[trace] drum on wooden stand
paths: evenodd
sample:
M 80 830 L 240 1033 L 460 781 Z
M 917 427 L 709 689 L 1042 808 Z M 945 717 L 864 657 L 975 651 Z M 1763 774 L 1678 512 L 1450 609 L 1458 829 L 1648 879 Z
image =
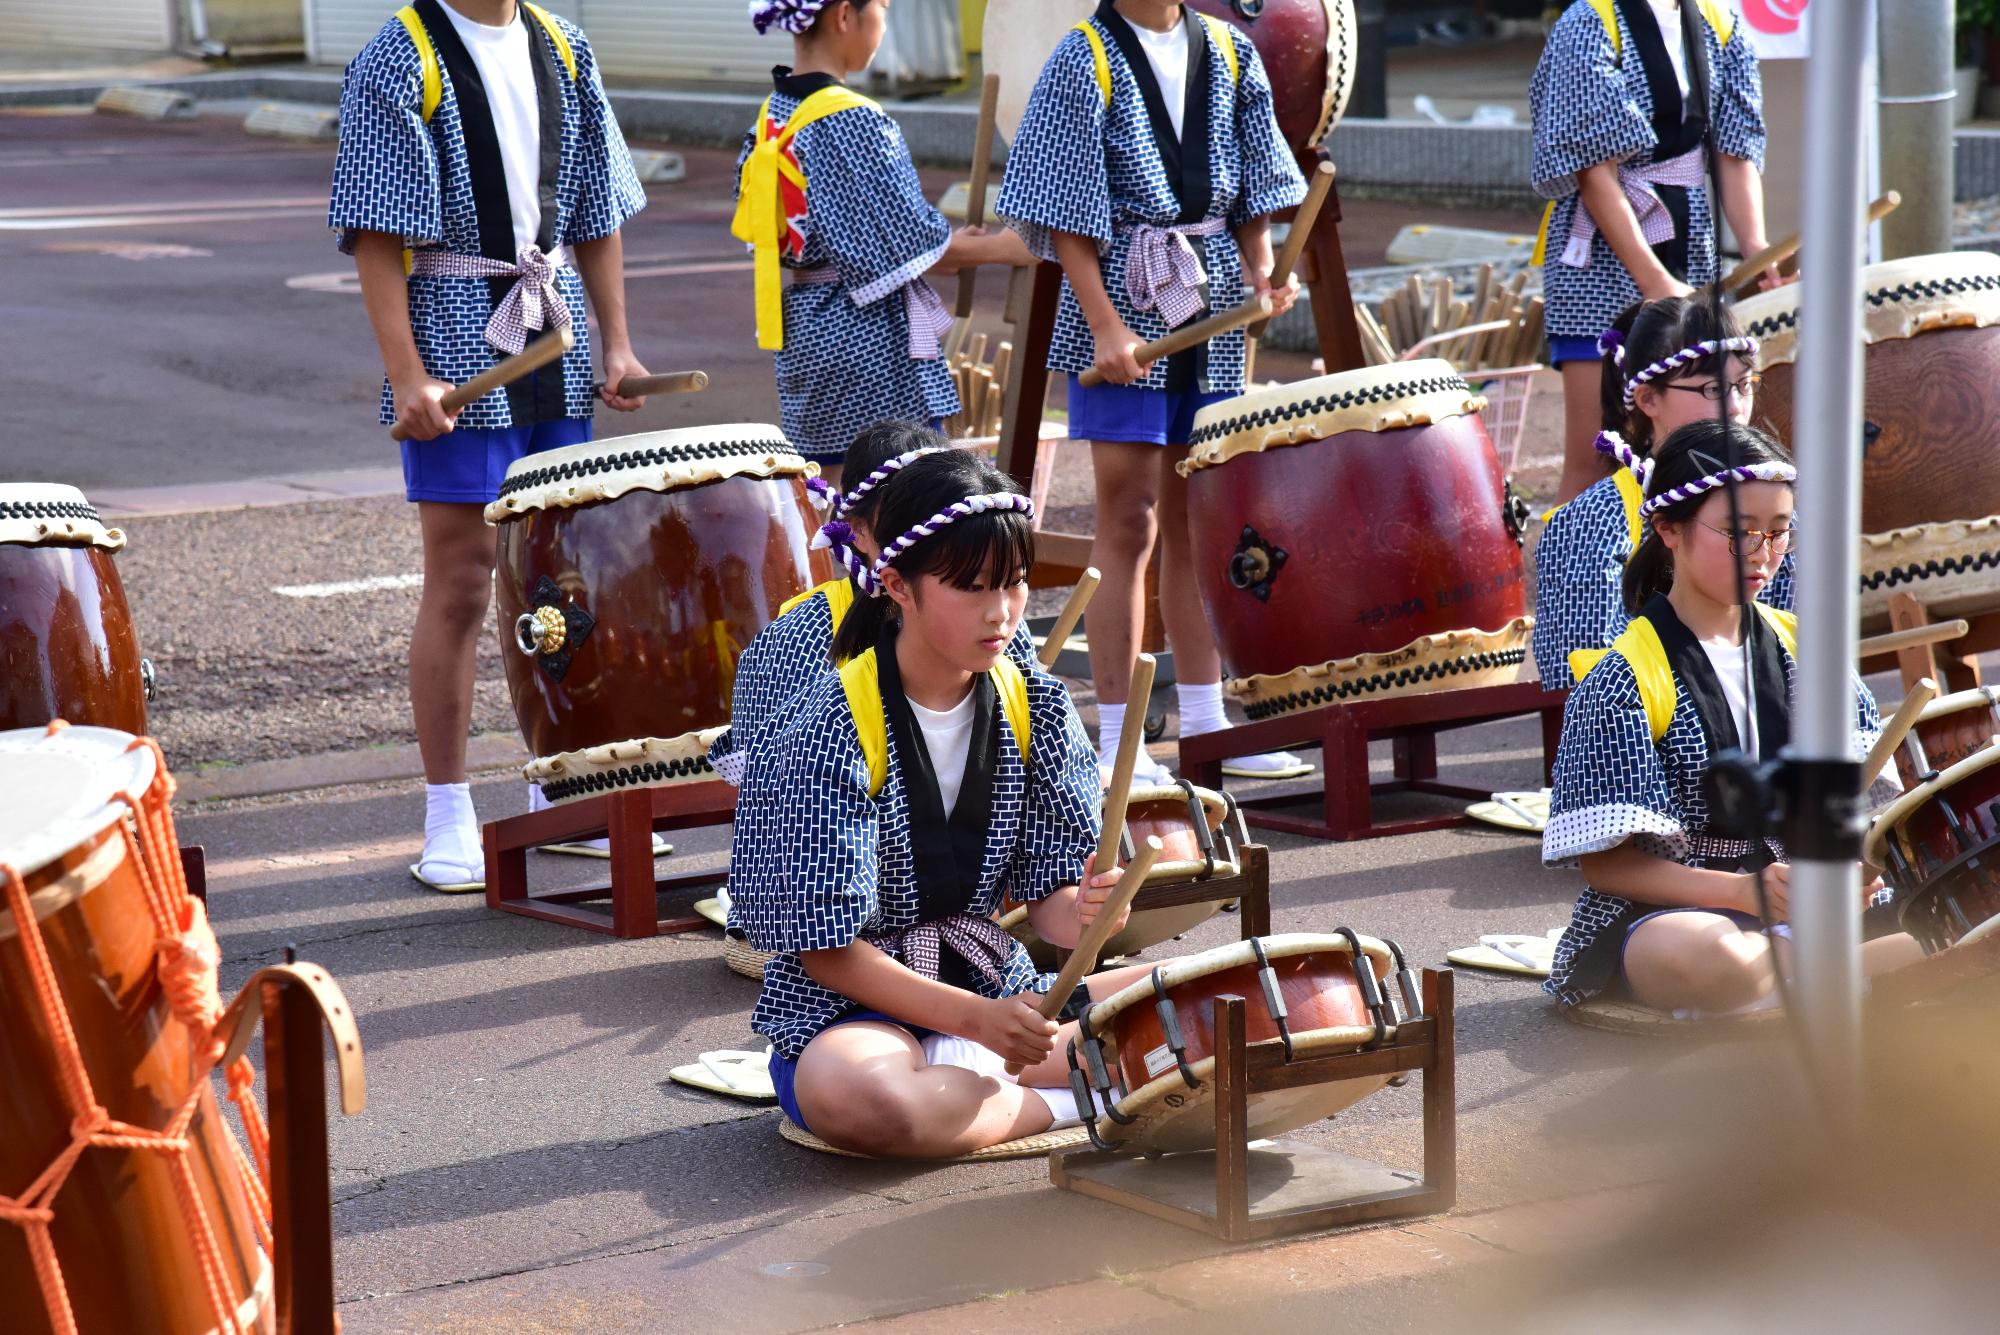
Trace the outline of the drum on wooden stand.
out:
M 705 751 L 729 720 L 736 659 L 787 600 L 830 577 L 828 556 L 808 549 L 818 519 L 804 483 L 817 472 L 771 425 L 733 424 L 641 434 L 528 456 L 514 464 L 485 517 L 499 528 L 496 597 L 508 683 L 532 761 L 525 772 L 552 802 L 576 800 L 628 786 L 657 786 L 712 777 Z
M 1423 359 L 1343 373 L 1253 392 L 1206 408 L 1196 416 L 1189 455 L 1178 467 L 1188 481 L 1191 547 L 1198 585 L 1229 677 L 1227 688 L 1255 720 L 1352 700 L 1503 683 L 1521 678 L 1530 631 L 1522 550 L 1527 511 L 1506 480 L 1479 414 L 1486 402 L 1443 360 Z
M 1352 0 L 1189 0 L 1189 7 L 1235 24 L 1249 34 L 1272 84 L 1275 112 L 1284 141 L 1302 156 L 1312 152 L 1336 126 L 1352 92 L 1357 63 L 1357 27 Z
M 1394 945 L 1343 931 L 1333 934 L 1284 934 L 1238 942 L 1169 963 L 1085 1012 L 1068 1052 L 1072 1070 L 1081 1072 L 1105 1113 L 1086 1124 L 1099 1147 L 1157 1154 L 1215 1147 L 1213 1002 L 1225 993 L 1245 997 L 1247 1042 L 1283 1046 L 1287 1060 L 1361 1050 L 1392 1041 L 1399 1018 L 1414 1018 L 1421 1010 L 1421 992 Z M 1252 1094 L 1248 1106 L 1247 1138 L 1271 1137 L 1325 1119 L 1376 1092 L 1393 1078 L 1386 1074 Z
M 1862 275 L 1865 358 L 1862 531 L 1876 534 L 2000 515 L 2000 471 L 1992 467 L 1991 425 L 2000 411 L 2000 258 L 1984 251 L 1914 257 L 1866 267 Z M 1800 286 L 1792 285 L 1745 299 L 1735 308 L 1738 318 L 1760 345 L 1759 368 L 1763 376 L 1755 410 L 1781 440 L 1791 440 Z M 1913 534 L 1904 547 L 1925 545 Z
M 151 668 L 140 656 L 131 617 L 113 558 L 126 542 L 123 532 L 106 526 L 80 490 L 57 484 L 0 483 L 0 730 L 41 726 L 56 720 L 144 733 Z
M 1912 787 L 1876 817 L 1867 840 L 1865 859 L 1880 868 L 1892 887 L 1901 925 L 1931 954 L 2000 929 L 2000 757 L 2000 748 L 1989 746 Z
M 1158 837 L 1164 845 L 1145 881 L 1146 886 L 1208 881 L 1216 877 L 1233 877 L 1240 872 L 1238 848 L 1249 841 L 1234 797 L 1183 781 L 1168 786 L 1134 786 L 1130 792 L 1120 854 L 1121 866 L 1133 858 L 1137 845 L 1149 837 Z M 1100 956 L 1106 959 L 1135 954 L 1185 933 L 1219 912 L 1221 904 L 1210 902 L 1148 909 L 1134 908 L 1126 926 L 1105 943 Z M 1034 932 L 1026 906 L 1003 902 L 1000 924 L 1025 945 L 1038 968 L 1055 970 L 1057 951 Z
M 181 883 L 166 810 L 169 781 L 149 744 L 108 728 L 19 729 L 0 735 L 0 1090 L 0 1288 L 9 1332 L 105 1331 L 128 1335 L 199 1335 L 223 1329 L 269 1332 L 274 1322 L 273 1281 L 261 1192 L 218 1109 L 209 1078 L 220 1045 L 206 1029 L 222 1011 L 214 992 L 215 962 L 182 945 L 208 936 L 205 920 Z M 188 997 L 203 994 L 214 1016 L 196 1016 Z M 251 1075 L 244 1066 L 240 1098 L 247 1100 Z

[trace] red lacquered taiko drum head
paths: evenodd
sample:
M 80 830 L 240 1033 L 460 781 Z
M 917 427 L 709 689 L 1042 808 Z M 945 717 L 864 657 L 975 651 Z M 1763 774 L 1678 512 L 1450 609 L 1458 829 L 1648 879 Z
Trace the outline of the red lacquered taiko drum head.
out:
M 142 1133 L 164 1133 L 186 1111 L 186 1176 L 167 1153 L 126 1144 L 93 1143 L 73 1160 L 52 1199 L 48 1237 L 76 1330 L 139 1335 L 206 1335 L 222 1326 L 218 1306 L 245 1331 L 269 1333 L 275 1318 L 272 1265 L 262 1246 L 229 1128 L 217 1110 L 198 1037 L 170 1009 L 156 960 L 162 944 L 139 868 L 122 827 L 129 809 L 118 794 L 144 795 L 156 780 L 155 753 L 122 731 L 74 726 L 52 734 L 40 727 L 0 733 L 0 863 L 18 873 L 91 1096 L 115 1120 Z M 72 1141 L 76 1119 L 49 1009 L 36 988 L 19 917 L 0 899 L 0 1195 L 18 1198 L 54 1166 Z M 58 1330 L 23 1227 L 0 1218 L 0 1330 L 36 1335 Z M 190 1205 L 199 1216 L 214 1250 L 189 1224 Z
M 1205 408 L 1197 415 L 1188 457 L 1178 466 L 1189 481 L 1189 511 L 1196 579 L 1229 676 L 1228 689 L 1255 719 L 1363 698 L 1486 685 L 1520 679 L 1529 635 L 1521 542 L 1526 509 L 1513 497 L 1479 414 L 1486 404 L 1444 360 L 1426 359 L 1369 368 L 1261 390 Z
M 773 426 L 730 424 L 629 436 L 528 456 L 512 466 L 486 519 L 499 528 L 496 595 L 503 661 L 524 738 L 535 759 L 526 774 L 553 802 L 572 800 L 631 785 L 651 786 L 713 777 L 704 753 L 729 719 L 736 660 L 785 602 L 830 576 L 828 557 L 808 547 L 818 520 L 804 484 L 816 471 Z
M 0 730 L 40 726 L 57 719 L 137 733 L 146 732 L 146 670 L 113 556 L 125 546 L 125 534 L 104 524 L 80 490 L 58 484 L 0 483 Z

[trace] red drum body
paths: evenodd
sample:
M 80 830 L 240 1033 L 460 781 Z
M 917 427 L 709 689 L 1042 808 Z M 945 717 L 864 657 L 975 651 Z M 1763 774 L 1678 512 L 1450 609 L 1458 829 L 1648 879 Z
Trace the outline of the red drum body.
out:
M 644 434 L 529 456 L 515 463 L 486 517 L 499 528 L 496 592 L 503 660 L 524 739 L 535 758 L 527 773 L 552 801 L 572 800 L 631 785 L 650 786 L 709 778 L 705 749 L 729 720 L 736 660 L 785 602 L 829 576 L 828 558 L 807 546 L 818 520 L 803 483 L 815 471 L 772 426 L 741 424 Z
M 76 726 L 50 736 L 41 727 L 0 734 L 0 862 L 20 873 L 93 1096 L 112 1118 L 144 1132 L 164 1132 L 192 1095 L 196 1101 L 186 1133 L 193 1190 L 215 1242 L 222 1302 L 246 1331 L 269 1332 L 274 1323 L 273 1282 L 227 1126 L 220 1115 L 192 1034 L 169 1009 L 155 961 L 160 942 L 138 870 L 120 828 L 126 809 L 116 793 L 143 794 L 155 779 L 151 749 L 130 750 L 130 735 Z M 95 1144 L 83 1150 L 53 1198 L 49 1236 L 77 1330 L 135 1335 L 204 1335 L 220 1325 L 176 1188 L 173 1161 L 159 1151 Z M 55 1047 L 32 978 L 20 926 L 10 906 L 0 900 L 0 1159 L 0 1195 L 20 1197 L 71 1142 L 72 1119 Z M 0 1218 L 0 1293 L 6 1300 L 5 1329 L 27 1335 L 55 1331 L 23 1228 Z
M 1521 543 L 1527 508 L 1512 495 L 1480 417 L 1484 403 L 1444 361 L 1422 360 L 1370 368 L 1263 390 L 1202 410 L 1182 472 L 1187 477 L 1195 574 L 1234 695 L 1255 719 L 1356 699 L 1488 684 L 1520 677 L 1529 630 Z
M 1304 155 L 1315 149 L 1337 124 L 1352 91 L 1357 62 L 1357 29 L 1352 0 L 1188 0 L 1190 8 L 1236 24 L 1249 34 L 1272 84 L 1279 130 L 1295 152 Z
M 1393 1037 L 1398 1017 L 1413 1018 L 1419 1006 L 1413 978 L 1396 975 L 1393 948 L 1371 938 L 1342 934 L 1285 934 L 1232 944 L 1162 965 L 1152 976 L 1091 1007 L 1080 1024 L 1070 1056 L 1111 1111 L 1093 1126 L 1093 1136 L 1106 1147 L 1153 1153 L 1214 1148 L 1214 1114 L 1211 1079 L 1214 1068 L 1213 1002 L 1225 993 L 1245 997 L 1248 1043 L 1285 1045 L 1291 1057 L 1321 1056 L 1378 1045 Z M 1390 1077 L 1383 1075 L 1251 1095 L 1248 1132 L 1251 1138 L 1274 1136 L 1331 1116 L 1380 1089 Z M 1162 1011 L 1172 1012 L 1171 1029 Z
M 1865 358 L 1862 529 L 1875 535 L 2000 515 L 2000 471 L 1993 467 L 1992 424 L 2000 414 L 2000 257 L 1985 251 L 1915 257 L 1872 266 L 1863 271 Z M 1747 332 L 1760 341 L 1759 366 L 1764 378 L 1756 404 L 1757 419 L 1784 441 L 1791 441 L 1799 285 L 1747 298 L 1736 310 Z M 1951 580 L 1978 571 L 1928 570 L 1915 561 L 1921 580 L 1901 579 L 1880 595 L 1906 590 L 1927 602 L 1948 593 Z M 1864 603 L 1870 571 L 1882 565 L 1864 553 Z M 1927 548 L 1941 539 L 1910 535 L 1907 543 Z
M 42 726 L 56 719 L 141 734 L 146 730 L 147 668 L 139 653 L 134 628 L 112 555 L 126 543 L 122 532 L 105 527 L 82 493 L 71 487 L 49 484 L 0 484 L 0 730 Z
M 1867 842 L 1866 859 L 1882 869 L 1894 892 L 1902 926 L 1931 954 L 2000 929 L 2000 868 L 1994 855 L 2000 850 L 2000 750 L 1991 745 L 1909 790 L 1877 817 Z

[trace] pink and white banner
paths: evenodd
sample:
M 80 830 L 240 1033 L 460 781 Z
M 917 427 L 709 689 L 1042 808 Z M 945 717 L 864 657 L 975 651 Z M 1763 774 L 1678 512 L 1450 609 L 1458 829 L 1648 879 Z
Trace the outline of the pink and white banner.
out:
M 1800 59 L 1808 55 L 1808 34 L 1807 13 L 1811 0 L 1739 0 L 1741 12 L 1750 32 L 1754 47 L 1762 59 Z

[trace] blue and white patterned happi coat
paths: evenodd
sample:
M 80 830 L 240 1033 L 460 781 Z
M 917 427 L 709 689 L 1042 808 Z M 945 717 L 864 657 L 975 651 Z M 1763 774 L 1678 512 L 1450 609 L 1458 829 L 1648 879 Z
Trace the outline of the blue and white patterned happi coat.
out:
M 441 70 L 442 97 L 428 125 L 422 120 L 422 68 L 418 50 L 403 25 L 392 17 L 346 68 L 340 108 L 340 135 L 328 219 L 343 252 L 351 254 L 354 230 L 369 230 L 400 236 L 408 248 L 434 247 L 476 257 L 480 252 L 480 233 L 458 101 L 448 70 Z M 590 45 L 580 29 L 556 16 L 575 57 L 578 73 L 572 82 L 539 22 L 527 21 L 532 41 L 543 43 L 555 62 L 562 100 L 562 149 L 556 195 L 555 242 L 564 246 L 609 236 L 646 204 L 620 129 L 610 107 Z M 408 279 L 410 323 L 418 350 L 430 375 L 459 384 L 488 368 L 504 355 L 485 341 L 492 305 L 487 279 L 414 276 Z M 576 343 L 563 359 L 566 416 L 577 419 L 593 415 L 592 364 L 583 284 L 573 266 L 559 269 L 556 281 L 569 309 Z M 495 428 L 514 426 L 506 392 L 497 390 L 468 405 L 458 420 L 460 427 Z M 394 422 L 393 396 L 385 377 L 379 421 Z
M 909 356 L 909 322 L 901 289 L 937 264 L 950 240 L 950 224 L 926 197 L 897 122 L 880 110 L 860 106 L 832 113 L 799 130 L 791 145 L 807 180 L 803 254 L 782 258 L 785 268 L 835 268 L 837 283 L 787 286 L 783 295 L 784 347 L 773 354 L 783 431 L 798 451 L 816 460 L 837 462 L 862 429 L 887 420 L 925 425 L 954 415 L 961 407 L 943 357 L 918 360 Z M 784 123 L 802 99 L 774 91 L 770 105 L 771 118 Z M 753 126 L 737 162 L 739 172 L 757 137 Z
M 1578 201 L 1577 178 L 1582 170 L 1602 163 L 1649 159 L 1656 144 L 1652 98 L 1630 29 L 1617 10 L 1623 52 L 1616 55 L 1599 16 L 1589 4 L 1575 3 L 1556 21 L 1530 84 L 1533 133 L 1532 184 L 1539 195 L 1557 202 L 1548 229 L 1544 283 L 1548 334 L 1557 337 L 1596 337 L 1641 294 L 1599 230 L 1588 267 L 1575 268 L 1560 262 Z M 1708 47 L 1711 76 L 1710 124 L 1719 151 L 1762 167 L 1765 143 L 1760 74 L 1744 22 L 1738 17 L 1726 47 L 1706 21 L 1695 24 Z M 1690 224 L 1687 282 L 1697 287 L 1717 277 L 1712 217 L 1705 190 L 1688 191 Z
M 1607 649 L 1631 621 L 1621 593 L 1624 570 L 1634 551 L 1621 494 L 1613 477 L 1607 475 L 1552 513 L 1537 542 L 1535 557 L 1536 585 L 1535 623 L 1531 641 L 1542 684 L 1552 691 L 1573 685 L 1568 656 L 1576 649 Z M 1788 553 L 1757 600 L 1779 610 L 1794 610 L 1794 553 Z
M 1097 82 L 1092 50 L 1084 34 L 1072 30 L 1061 39 L 1040 74 L 1011 145 L 996 210 L 1042 259 L 1056 260 L 1051 233 L 1061 231 L 1095 240 L 1108 293 L 1122 320 L 1142 342 L 1163 338 L 1168 328 L 1157 311 L 1136 312 L 1126 294 L 1125 271 L 1133 224 L 1173 225 L 1181 208 L 1161 157 L 1140 85 L 1108 30 L 1092 17 L 1106 48 L 1112 87 L 1108 106 Z M 1220 310 L 1244 301 L 1246 290 L 1233 229 L 1299 203 L 1306 195 L 1303 177 L 1277 126 L 1268 76 L 1251 42 L 1225 23 L 1239 60 L 1239 77 L 1232 83 L 1228 62 L 1212 49 L 1203 63 L 1210 107 L 1208 149 L 1212 197 L 1203 220 L 1225 218 L 1230 227 L 1217 235 L 1191 238 L 1208 273 L 1209 309 Z M 1094 339 L 1066 278 L 1046 365 L 1055 372 L 1080 373 L 1094 366 Z M 1203 392 L 1233 394 L 1243 391 L 1245 334 L 1239 329 L 1209 340 Z M 1165 389 L 1169 362 L 1161 359 L 1136 386 Z
M 1711 834 L 1701 780 L 1710 763 L 1709 744 L 1690 691 L 1682 687 L 1666 734 L 1654 742 L 1631 664 L 1619 653 L 1607 654 L 1568 697 L 1556 762 L 1550 814 L 1544 837 L 1543 860 L 1550 867 L 1574 866 L 1583 855 L 1609 851 L 1630 838 L 1636 849 L 1686 866 L 1729 866 L 1757 851 L 1752 844 Z M 1611 972 L 1580 976 L 1578 959 L 1606 934 L 1622 935 L 1649 907 L 1587 886 L 1573 905 L 1572 920 L 1557 944 L 1552 972 L 1543 989 L 1565 1005 L 1576 1005 L 1607 986 L 1615 972 L 1616 953 L 1610 954 Z M 1873 697 L 1858 676 L 1854 678 L 1855 708 L 1854 758 L 1864 758 L 1883 726 Z M 1788 696 L 1796 696 L 1796 662 L 1780 645 Z M 1769 855 L 1782 861 L 1783 848 L 1770 841 Z
M 879 797 L 869 797 L 867 768 L 839 677 L 828 672 L 788 705 L 778 734 L 752 754 L 741 790 L 732 845 L 731 890 L 738 916 L 754 947 L 779 953 L 768 964 L 751 1024 L 783 1057 L 795 1059 L 815 1036 L 856 1003 L 814 982 L 801 965 L 799 951 L 842 948 L 869 930 L 891 931 L 916 925 L 918 905 L 908 804 L 892 727 L 889 731 L 887 778 Z M 1004 716 L 999 721 L 990 820 L 976 896 L 967 911 L 986 917 L 998 908 L 1003 892 L 1028 903 L 1076 882 L 1095 843 L 1101 818 L 1101 783 L 1094 754 L 1063 683 L 1037 668 L 1026 672 L 1031 719 L 1030 756 L 1025 764 Z M 1024 948 L 1016 945 L 1001 987 L 982 993 L 995 996 L 1050 988 L 1055 976 L 1037 973 Z

